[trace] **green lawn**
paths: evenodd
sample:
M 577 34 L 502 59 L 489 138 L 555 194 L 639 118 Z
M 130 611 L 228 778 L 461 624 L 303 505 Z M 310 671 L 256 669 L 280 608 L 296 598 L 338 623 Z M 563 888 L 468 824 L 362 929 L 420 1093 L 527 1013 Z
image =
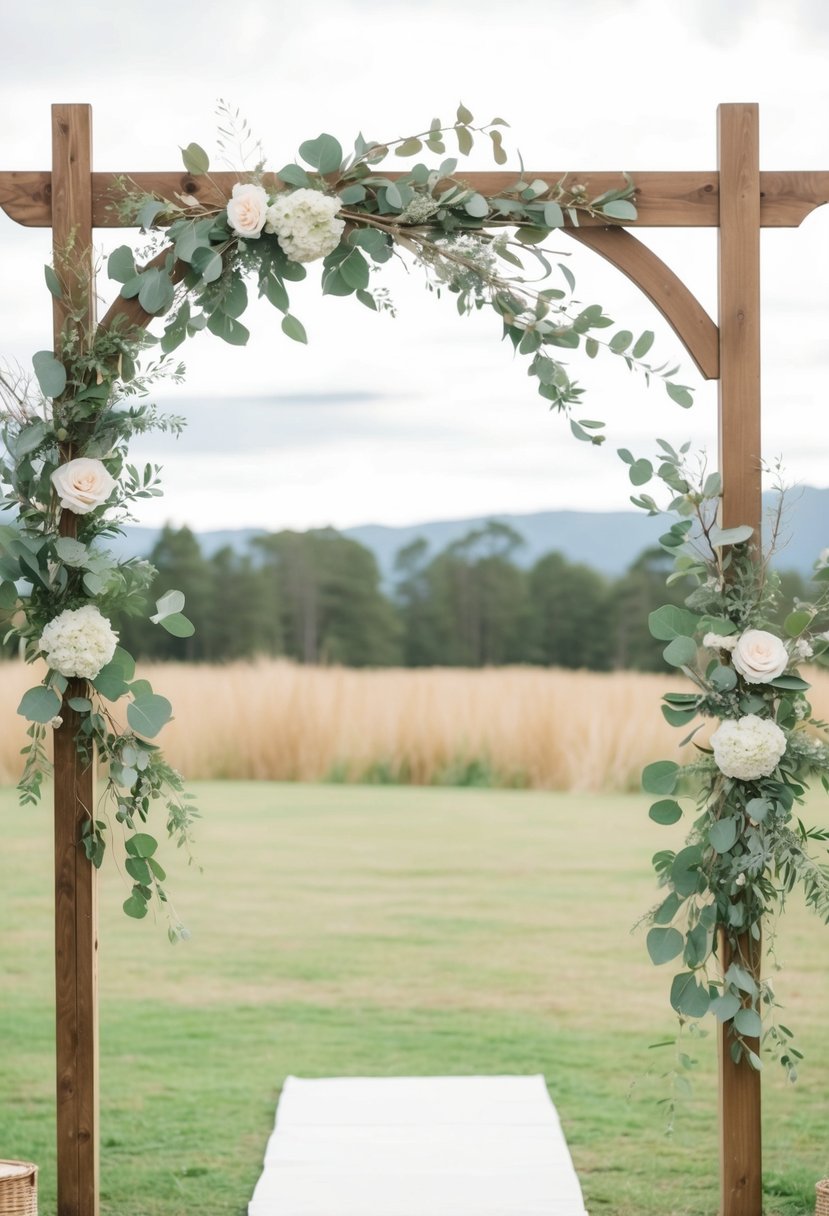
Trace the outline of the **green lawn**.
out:
M 102 1216 L 242 1216 L 256 1180 L 281 1082 L 288 1072 L 303 1076 L 543 1072 L 551 1086 L 593 1216 L 713 1216 L 717 1209 L 716 1087 L 713 1036 L 691 1046 L 699 1059 L 693 1097 L 680 1105 L 674 1137 L 664 1135 L 671 1049 L 648 1049 L 674 1030 L 666 995 L 670 976 L 648 963 L 642 933 L 630 930 L 655 897 L 648 856 L 682 835 L 649 823 L 644 799 L 472 790 L 212 784 L 198 790 L 205 817 L 197 832 L 201 874 L 173 859 L 170 887 L 193 940 L 169 947 L 162 924 L 129 922 L 119 911 L 125 884 L 107 865 L 102 889 Z M 30 1157 L 41 1164 L 41 1213 L 54 1216 L 51 869 L 49 808 L 19 810 L 11 790 L 0 793 L 3 844 L 0 866 L 0 1157 Z M 786 966 L 776 988 L 808 1057 L 801 1080 L 792 1088 L 768 1065 L 765 1083 L 765 1179 L 768 1213 L 801 1216 L 814 1210 L 814 1181 L 829 1172 L 829 931 L 794 906 L 780 934 L 779 953 Z

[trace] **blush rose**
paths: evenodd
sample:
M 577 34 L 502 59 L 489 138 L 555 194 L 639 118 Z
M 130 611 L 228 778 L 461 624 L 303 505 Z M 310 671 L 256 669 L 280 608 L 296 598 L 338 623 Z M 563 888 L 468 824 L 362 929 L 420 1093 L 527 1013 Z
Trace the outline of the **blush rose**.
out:
M 232 191 L 232 196 L 227 205 L 227 217 L 229 226 L 240 236 L 251 239 L 259 237 L 265 224 L 268 201 L 267 194 L 263 187 L 252 184 L 236 183 Z
M 91 458 L 77 458 L 61 465 L 52 473 L 51 480 L 60 502 L 61 507 L 79 515 L 87 514 L 107 502 L 117 483 L 100 460 Z
M 783 642 L 773 634 L 763 630 L 748 630 L 740 636 L 732 653 L 732 664 L 739 674 L 749 683 L 763 684 L 767 683 L 781 675 L 789 664 L 789 656 Z

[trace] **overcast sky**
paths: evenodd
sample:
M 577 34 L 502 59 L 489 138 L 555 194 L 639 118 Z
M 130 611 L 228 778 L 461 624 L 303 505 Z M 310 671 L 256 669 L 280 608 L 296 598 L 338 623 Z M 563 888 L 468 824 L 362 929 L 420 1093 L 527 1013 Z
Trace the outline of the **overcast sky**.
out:
M 528 168 L 578 171 L 712 168 L 715 162 L 716 106 L 721 101 L 759 101 L 761 112 L 761 164 L 764 169 L 828 169 L 829 7 L 817 0 L 781 5 L 760 0 L 583 0 L 577 5 L 548 0 L 393 3 L 327 0 L 305 5 L 258 0 L 101 3 L 36 1 L 28 6 L 3 6 L 0 169 L 49 168 L 51 101 L 92 102 L 97 170 L 179 169 L 179 146 L 194 140 L 214 151 L 217 98 L 238 106 L 261 138 L 272 169 L 293 158 L 300 141 L 328 130 L 348 146 L 358 131 L 372 138 L 392 138 L 423 128 L 435 114 L 449 121 L 460 99 L 483 121 L 499 113 L 511 123 L 506 145 L 520 150 Z M 620 508 L 628 505 L 629 485 L 614 448 L 648 449 L 652 435 L 714 443 L 714 387 L 700 384 L 696 408 L 685 413 L 609 359 L 573 369 L 591 392 L 583 414 L 609 420 L 609 442 L 602 451 L 577 443 L 534 392 L 525 367 L 501 342 L 495 315 L 457 318 L 452 301 L 427 296 L 418 273 L 386 275 L 398 308 L 397 319 L 371 314 L 352 299 L 320 299 L 315 269 L 294 300 L 311 342 L 302 348 L 280 335 L 278 314 L 263 304 L 248 313 L 253 338 L 243 351 L 206 336 L 186 346 L 187 384 L 159 394 L 165 405 L 192 418 L 190 432 L 175 446 L 158 442 L 140 452 L 164 460 L 166 497 L 143 510 L 142 523 L 155 524 L 169 518 L 198 528 L 406 522 L 550 508 Z M 825 396 L 829 307 L 829 215 L 818 212 L 800 229 L 764 233 L 764 454 L 782 455 L 792 480 L 829 485 L 829 426 Z M 50 311 L 40 266 L 49 258 L 48 232 L 22 229 L 0 214 L 2 351 L 22 362 L 49 343 Z M 581 300 L 600 300 L 621 325 L 658 330 L 658 353 L 683 361 L 689 384 L 701 383 L 677 341 L 629 284 L 586 251 L 571 251 Z M 661 229 L 643 235 L 715 311 L 715 234 Z M 490 167 L 484 147 L 470 159 L 470 168 Z M 124 236 L 100 232 L 103 253 Z M 554 245 L 571 253 L 563 235 Z

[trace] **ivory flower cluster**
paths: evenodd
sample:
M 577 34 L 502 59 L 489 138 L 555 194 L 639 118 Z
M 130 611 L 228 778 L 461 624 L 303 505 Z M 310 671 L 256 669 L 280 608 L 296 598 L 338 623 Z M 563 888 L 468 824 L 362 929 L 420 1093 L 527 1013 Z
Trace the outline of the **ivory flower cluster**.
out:
M 338 247 L 346 222 L 336 217 L 341 205 L 338 198 L 307 188 L 280 192 L 271 201 L 266 190 L 259 185 L 238 183 L 233 187 L 232 196 L 227 205 L 228 224 L 234 232 L 247 239 L 258 239 L 263 233 L 275 235 L 286 256 L 295 262 L 310 262 L 324 257 Z
M 737 720 L 724 720 L 710 738 L 716 765 L 725 776 L 748 781 L 771 775 L 785 752 L 786 746 L 786 735 L 774 721 L 749 714 Z
M 65 610 L 44 627 L 39 644 L 50 668 L 64 676 L 94 679 L 105 665 L 113 658 L 118 639 L 109 622 L 94 605 L 89 604 L 73 610 Z
M 59 499 L 61 508 L 69 510 L 78 515 L 87 514 L 104 504 L 110 497 L 117 483 L 99 459 L 81 457 L 71 460 L 61 465 L 52 473 L 51 480 Z
M 345 221 L 336 217 L 341 205 L 339 199 L 311 189 L 301 188 L 294 191 L 279 194 L 267 211 L 266 231 L 276 234 L 279 244 L 289 259 L 298 262 L 308 262 L 325 257 L 338 246 L 345 226 Z

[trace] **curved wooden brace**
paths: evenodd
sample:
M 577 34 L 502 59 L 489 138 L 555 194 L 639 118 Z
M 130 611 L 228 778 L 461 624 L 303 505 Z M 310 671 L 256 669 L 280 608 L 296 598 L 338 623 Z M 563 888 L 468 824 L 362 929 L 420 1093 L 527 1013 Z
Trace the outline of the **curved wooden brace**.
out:
M 570 237 L 592 249 L 626 275 L 656 306 L 680 338 L 704 378 L 715 379 L 719 377 L 719 332 L 717 326 L 696 298 L 671 269 L 651 250 L 626 229 L 625 228 L 561 229 Z

